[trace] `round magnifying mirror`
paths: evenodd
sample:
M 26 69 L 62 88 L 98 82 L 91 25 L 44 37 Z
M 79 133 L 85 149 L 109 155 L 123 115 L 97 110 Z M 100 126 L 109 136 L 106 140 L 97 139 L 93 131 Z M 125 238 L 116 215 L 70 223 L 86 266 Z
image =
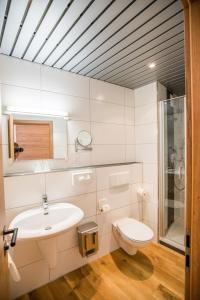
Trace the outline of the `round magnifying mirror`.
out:
M 92 142 L 92 138 L 89 132 L 88 132 L 84 130 L 80 132 L 79 133 L 77 137 L 77 140 L 78 142 L 81 146 L 85 147 L 89 146 Z

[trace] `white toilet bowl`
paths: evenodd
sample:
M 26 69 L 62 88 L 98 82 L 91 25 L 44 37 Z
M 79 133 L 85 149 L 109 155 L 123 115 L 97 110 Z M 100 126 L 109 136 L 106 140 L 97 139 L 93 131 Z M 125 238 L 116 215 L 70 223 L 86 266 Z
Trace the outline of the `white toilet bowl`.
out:
M 111 225 L 113 225 L 113 229 L 114 235 L 120 247 L 126 252 L 130 255 L 132 255 L 136 254 L 137 250 L 145 246 L 151 242 L 154 236 L 153 231 L 146 225 L 132 218 L 125 218 L 117 220 Z

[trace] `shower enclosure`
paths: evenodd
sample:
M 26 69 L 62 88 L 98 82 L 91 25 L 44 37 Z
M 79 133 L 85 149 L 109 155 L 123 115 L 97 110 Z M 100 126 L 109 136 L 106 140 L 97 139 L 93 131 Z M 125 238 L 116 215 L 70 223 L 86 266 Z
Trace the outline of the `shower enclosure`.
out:
M 159 196 L 160 200 L 159 219 L 159 237 L 161 242 L 180 250 L 184 251 L 185 225 L 185 212 L 186 182 L 185 178 L 186 170 L 186 118 L 185 97 L 183 96 L 162 101 L 159 103 L 160 107 L 160 140 L 159 175 L 160 180 L 159 185 Z

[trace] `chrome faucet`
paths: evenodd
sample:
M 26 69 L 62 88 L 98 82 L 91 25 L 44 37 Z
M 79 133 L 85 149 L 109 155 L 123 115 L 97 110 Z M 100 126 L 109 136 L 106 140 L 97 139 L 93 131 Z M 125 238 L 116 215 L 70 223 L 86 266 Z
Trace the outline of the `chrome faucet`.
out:
M 45 194 L 43 195 L 42 196 L 42 203 L 44 211 L 44 215 L 47 215 L 49 213 L 48 208 L 48 202 L 47 195 Z

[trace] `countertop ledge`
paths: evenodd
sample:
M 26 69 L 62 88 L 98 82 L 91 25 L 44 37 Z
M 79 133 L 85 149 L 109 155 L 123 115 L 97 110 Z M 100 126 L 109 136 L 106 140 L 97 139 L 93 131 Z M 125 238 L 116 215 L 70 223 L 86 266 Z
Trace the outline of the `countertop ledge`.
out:
M 139 164 L 142 162 L 136 162 L 132 161 L 130 162 L 115 163 L 107 164 L 92 165 L 80 166 L 73 166 L 66 168 L 52 169 L 37 171 L 19 172 L 12 173 L 8 173 L 4 174 L 4 177 L 8 177 L 21 176 L 30 175 L 43 174 L 57 172 L 63 172 L 75 170 L 80 169 L 93 168 L 93 169 L 105 167 L 119 166 L 126 165 L 135 164 Z

